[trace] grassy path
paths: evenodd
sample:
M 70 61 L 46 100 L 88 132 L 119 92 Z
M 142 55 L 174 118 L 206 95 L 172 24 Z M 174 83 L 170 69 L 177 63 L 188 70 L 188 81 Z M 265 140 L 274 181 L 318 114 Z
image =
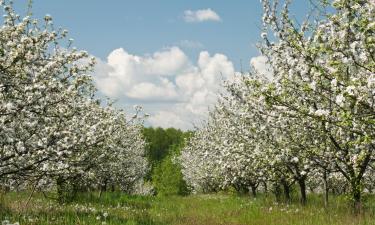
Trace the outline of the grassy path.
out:
M 1 196 L 0 215 L 0 221 L 8 220 L 13 223 L 40 225 L 47 224 L 85 224 L 89 225 L 100 224 L 153 225 L 243 225 L 248 224 L 261 225 L 284 224 L 320 224 L 335 225 L 358 224 L 375 225 L 375 203 L 372 197 L 367 200 L 367 209 L 362 215 L 356 216 L 351 214 L 346 201 L 342 198 L 332 199 L 333 204 L 327 209 L 323 208 L 319 196 L 310 196 L 310 202 L 306 207 L 302 207 L 297 203 L 288 205 L 284 204 L 274 204 L 272 198 L 263 196 L 256 199 L 229 195 L 201 195 L 182 197 L 175 196 L 169 197 L 153 197 L 129 196 L 118 193 L 106 193 L 99 199 L 96 194 L 81 194 L 73 203 L 61 205 L 55 201 L 46 199 L 38 193 L 26 206 L 28 198 L 27 193 L 9 193 Z

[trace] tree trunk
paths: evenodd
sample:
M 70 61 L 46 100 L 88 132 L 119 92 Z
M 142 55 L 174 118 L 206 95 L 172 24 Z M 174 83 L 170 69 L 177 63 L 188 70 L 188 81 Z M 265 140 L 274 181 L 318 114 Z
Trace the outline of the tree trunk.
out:
M 61 177 L 57 177 L 56 181 L 57 191 L 57 198 L 60 203 L 63 203 L 65 201 L 65 197 L 66 187 L 64 187 L 64 182 L 65 182 L 63 178 Z
M 277 203 L 278 202 L 282 201 L 281 200 L 281 188 L 279 184 L 277 183 L 276 183 L 274 188 L 274 192 Z
M 323 175 L 324 191 L 324 204 L 326 208 L 328 206 L 329 190 L 327 176 L 327 171 L 324 171 Z
M 253 184 L 252 183 L 251 188 L 252 195 L 255 199 L 256 195 L 256 192 L 257 186 Z
M 356 213 L 360 213 L 362 208 L 361 199 L 361 183 L 360 179 L 353 179 L 353 181 L 351 183 L 351 191 L 353 203 L 353 208 L 355 212 Z
M 108 180 L 106 180 L 108 179 L 104 180 L 104 182 L 100 184 L 100 188 L 99 197 L 100 198 L 103 192 L 107 191 L 107 186 Z
M 288 203 L 292 202 L 291 201 L 290 192 L 290 188 L 289 184 L 285 181 L 283 179 L 282 183 L 284 192 L 285 201 Z
M 307 201 L 306 192 L 306 186 L 305 179 L 303 178 L 301 179 L 300 180 L 299 178 L 298 183 L 300 187 L 301 200 L 301 204 L 304 205 L 305 205 Z
M 106 179 L 102 187 L 103 191 L 107 191 L 107 183 L 108 183 Z
M 267 183 L 265 180 L 263 183 L 264 188 L 264 192 L 267 193 L 268 191 Z

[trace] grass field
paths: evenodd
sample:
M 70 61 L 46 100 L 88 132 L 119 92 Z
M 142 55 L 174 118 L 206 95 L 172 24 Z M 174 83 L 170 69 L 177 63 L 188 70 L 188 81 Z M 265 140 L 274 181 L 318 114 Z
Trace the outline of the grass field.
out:
M 54 200 L 46 199 L 40 193 L 29 199 L 29 193 L 9 193 L 1 195 L 0 216 L 0 221 L 7 220 L 11 223 L 19 222 L 19 224 L 91 224 L 162 225 L 180 225 L 184 224 L 191 225 L 234 225 L 251 224 L 258 225 L 281 224 L 320 224 L 335 225 L 358 224 L 375 224 L 375 201 L 372 196 L 367 198 L 364 212 L 360 215 L 353 215 L 344 197 L 336 197 L 331 199 L 331 204 L 328 208 L 324 208 L 320 197 L 315 195 L 310 196 L 308 205 L 303 207 L 296 203 L 288 205 L 274 203 L 272 196 L 262 196 L 255 199 L 247 196 L 239 196 L 226 194 L 204 195 L 193 195 L 185 197 L 174 196 L 168 197 L 157 197 L 129 196 L 117 192 L 113 193 L 105 193 L 99 198 L 97 193 L 89 193 L 81 194 L 74 202 L 61 205 Z

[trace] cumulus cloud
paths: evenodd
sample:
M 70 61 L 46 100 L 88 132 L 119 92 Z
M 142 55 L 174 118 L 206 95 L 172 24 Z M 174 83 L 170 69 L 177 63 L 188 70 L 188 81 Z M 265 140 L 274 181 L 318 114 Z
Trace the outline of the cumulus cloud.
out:
M 189 59 L 182 50 L 177 47 L 173 47 L 150 55 L 140 56 L 130 54 L 121 48 L 112 51 L 107 58 L 107 63 L 99 59 L 98 62 L 95 79 L 98 87 L 106 96 L 119 98 L 124 97 L 145 100 L 151 100 L 156 97 L 162 100 L 170 100 L 177 96 L 173 83 L 169 82 L 168 77 L 178 74 L 189 68 Z
M 219 15 L 214 11 L 212 9 L 208 8 L 209 9 L 202 9 L 194 11 L 190 10 L 188 10 L 184 11 L 184 18 L 185 22 L 190 22 L 188 23 L 195 22 L 214 21 L 218 22 L 219 21 L 221 21 L 221 19 Z
M 154 100 L 156 101 L 160 99 L 168 100 L 172 100 L 177 98 L 178 96 L 175 86 L 173 83 L 166 79 L 161 79 L 161 84 L 158 85 L 153 83 L 145 82 L 140 83 L 131 88 L 130 91 L 125 92 L 128 97 L 136 99 L 145 100 Z
M 217 54 L 211 55 L 205 51 L 201 52 L 196 63 L 191 62 L 183 51 L 177 47 L 172 47 L 149 55 L 141 56 L 133 55 L 122 49 L 117 49 L 110 53 L 106 61 L 99 60 L 94 77 L 98 88 L 102 93 L 123 102 L 133 102 L 144 106 L 145 111 L 150 114 L 149 123 L 154 126 L 167 127 L 174 127 L 184 129 L 193 129 L 193 124 L 197 124 L 207 117 L 209 107 L 212 107 L 216 101 L 218 92 L 221 90 L 221 83 L 223 79 L 227 79 L 234 75 L 235 71 L 232 63 L 224 54 Z
M 173 127 L 177 128 L 184 129 L 188 128 L 192 126 L 192 123 L 187 120 L 179 115 L 175 112 L 171 111 L 166 111 L 162 110 L 157 112 L 154 115 L 149 118 L 149 121 L 153 126 L 166 128 Z
M 272 70 L 269 64 L 267 64 L 267 58 L 264 56 L 259 56 L 251 58 L 250 63 L 251 68 L 257 73 L 260 75 L 262 75 L 270 79 L 272 78 Z

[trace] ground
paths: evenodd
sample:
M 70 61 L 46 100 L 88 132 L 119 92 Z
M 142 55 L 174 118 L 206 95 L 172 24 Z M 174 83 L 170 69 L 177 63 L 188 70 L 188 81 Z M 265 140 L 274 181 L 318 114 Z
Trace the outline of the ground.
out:
M 1 194 L 0 221 L 7 220 L 12 223 L 40 225 L 47 224 L 75 224 L 79 225 L 90 224 L 160 225 L 220 225 L 243 225 L 248 224 L 253 225 L 292 224 L 318 224 L 337 225 L 358 224 L 375 225 L 375 197 L 367 196 L 365 208 L 360 216 L 353 214 L 345 197 L 333 197 L 328 208 L 324 208 L 321 196 L 315 195 L 310 195 L 308 205 L 303 207 L 296 201 L 291 204 L 274 203 L 272 195 L 263 195 L 257 198 L 253 198 L 249 196 L 240 196 L 233 194 L 212 194 L 208 195 L 172 196 L 157 197 L 149 196 L 130 196 L 116 192 L 105 193 L 99 198 L 98 193 L 89 193 L 81 194 L 72 202 L 68 204 L 59 204 L 56 200 L 45 198 L 41 193 L 34 194 L 31 198 L 29 193 L 14 193 Z

